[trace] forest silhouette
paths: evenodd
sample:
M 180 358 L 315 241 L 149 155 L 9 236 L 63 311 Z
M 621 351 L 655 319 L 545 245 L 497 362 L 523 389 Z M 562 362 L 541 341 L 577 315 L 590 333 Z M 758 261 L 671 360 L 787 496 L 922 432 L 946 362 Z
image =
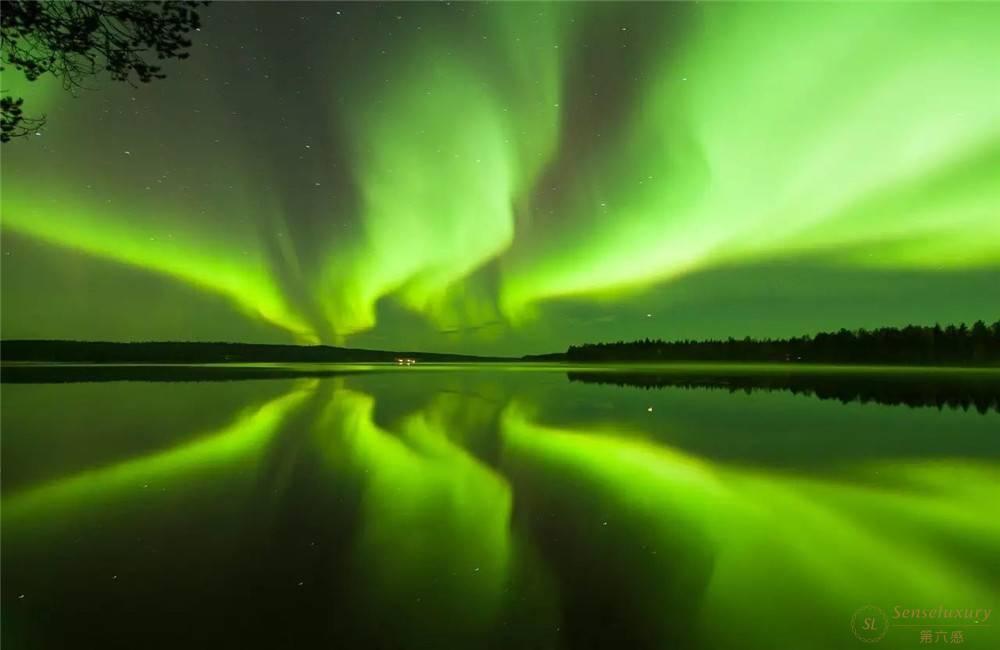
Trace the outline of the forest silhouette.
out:
M 988 326 L 981 320 L 971 325 L 927 326 L 885 327 L 872 330 L 861 329 L 819 333 L 815 335 L 780 339 L 744 339 L 666 341 L 646 339 L 627 342 L 592 343 L 568 347 L 564 360 L 574 362 L 637 362 L 692 361 L 767 362 L 954 366 L 1000 366 L 1000 320 Z

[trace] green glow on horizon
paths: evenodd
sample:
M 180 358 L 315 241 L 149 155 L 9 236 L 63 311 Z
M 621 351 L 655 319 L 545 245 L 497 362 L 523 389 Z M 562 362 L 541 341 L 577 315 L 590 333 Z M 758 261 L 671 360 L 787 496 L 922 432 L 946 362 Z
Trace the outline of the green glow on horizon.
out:
M 517 3 L 480 6 L 456 23 L 451 11 L 404 6 L 391 48 L 358 58 L 357 68 L 290 100 L 308 117 L 284 152 L 285 131 L 247 133 L 261 124 L 237 120 L 250 96 L 212 85 L 198 100 L 163 109 L 151 130 L 137 117 L 122 130 L 113 123 L 98 138 L 87 131 L 108 120 L 91 95 L 64 98 L 45 85 L 24 92 L 40 111 L 52 112 L 54 153 L 39 153 L 44 137 L 13 143 L 5 154 L 2 211 L 3 229 L 124 267 L 117 272 L 147 271 L 228 301 L 249 321 L 268 323 L 284 341 L 349 343 L 358 334 L 413 332 L 407 321 L 378 322 L 386 301 L 414 315 L 431 334 L 486 341 L 489 326 L 534 342 L 545 333 L 563 347 L 576 321 L 543 322 L 565 298 L 644 313 L 641 292 L 666 291 L 693 274 L 778 261 L 859 271 L 939 274 L 1000 269 L 1000 93 L 995 92 L 1000 48 L 994 33 L 1000 5 L 917 3 L 709 3 L 647 8 L 656 28 L 633 45 L 625 23 L 642 15 L 642 7 Z M 605 87 L 578 67 L 600 52 L 634 47 L 641 52 L 621 71 L 634 98 L 603 97 Z M 219 53 L 196 49 L 179 79 L 215 76 Z M 31 328 L 24 302 L 49 300 L 24 293 L 8 298 L 6 323 Z M 929 300 L 925 317 L 934 321 L 939 304 L 959 304 L 965 314 L 984 309 L 965 294 Z M 603 103 L 628 102 L 611 126 L 588 123 Z M 213 139 L 171 150 L 171 134 L 190 130 Z M 164 155 L 186 185 L 157 185 Z M 98 299 L 94 317 L 129 307 L 115 296 Z M 341 168 L 315 155 L 325 137 Z M 77 129 L 69 106 L 92 111 Z M 137 185 L 133 167 L 148 169 L 150 180 Z M 885 307 L 885 325 L 899 319 L 898 307 Z M 812 288 L 788 284 L 786 294 L 808 293 Z M 437 338 L 432 343 L 448 348 L 457 338 Z M 320 44 L 310 60 L 326 60 Z M 804 310 L 789 306 L 789 322 Z
M 271 275 L 267 274 L 267 264 L 258 251 L 253 255 L 231 255 L 223 242 L 210 243 L 201 236 L 192 236 L 163 223 L 154 229 L 144 228 L 125 218 L 107 219 L 98 212 L 85 211 L 49 197 L 48 204 L 37 197 L 5 198 L 3 204 L 3 221 L 6 228 L 52 243 L 100 257 L 160 273 L 226 297 L 249 315 L 281 327 L 292 333 L 300 343 L 314 343 L 319 340 L 305 322 L 290 308 Z

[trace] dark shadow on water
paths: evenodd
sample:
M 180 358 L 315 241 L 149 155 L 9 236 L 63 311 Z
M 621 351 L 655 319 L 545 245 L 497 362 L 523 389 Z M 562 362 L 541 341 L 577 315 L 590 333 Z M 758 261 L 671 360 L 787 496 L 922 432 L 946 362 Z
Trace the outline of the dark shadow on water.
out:
M 834 373 L 772 372 L 749 374 L 724 371 L 700 372 L 651 369 L 644 371 L 571 371 L 567 373 L 568 381 L 647 389 L 669 388 L 726 390 L 730 392 L 781 391 L 845 403 L 857 402 L 916 407 L 930 407 L 968 410 L 972 408 L 982 414 L 992 411 L 1000 413 L 1000 373 L 923 373 L 838 372 Z

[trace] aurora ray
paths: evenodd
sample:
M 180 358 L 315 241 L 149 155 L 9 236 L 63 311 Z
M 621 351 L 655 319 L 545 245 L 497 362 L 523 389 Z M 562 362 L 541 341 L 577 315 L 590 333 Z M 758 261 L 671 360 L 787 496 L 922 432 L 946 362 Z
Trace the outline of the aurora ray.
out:
M 44 133 L 4 148 L 2 209 L 4 242 L 3 327 L 12 336 L 28 338 L 45 321 L 44 336 L 74 338 L 74 322 L 55 323 L 61 298 L 93 285 L 93 308 L 78 314 L 79 325 L 95 338 L 114 337 L 131 297 L 104 296 L 96 278 L 110 269 L 122 282 L 149 273 L 234 307 L 224 318 L 240 333 L 259 323 L 272 341 L 399 345 L 506 353 L 563 349 L 582 325 L 604 319 L 606 336 L 671 335 L 706 319 L 682 298 L 696 290 L 707 309 L 727 308 L 727 320 L 711 325 L 710 335 L 799 333 L 815 326 L 809 314 L 833 296 L 856 293 L 859 275 L 875 279 L 831 327 L 995 317 L 977 287 L 992 285 L 1000 268 L 1000 196 L 995 172 L 1000 154 L 1000 51 L 991 30 L 1000 17 L 998 5 L 903 3 L 864 4 L 408 5 L 215 6 L 209 9 L 189 60 L 171 69 L 164 83 L 136 89 L 107 84 L 74 97 L 47 83 L 25 85 L 7 71 L 3 81 L 50 118 Z M 771 263 L 789 269 L 780 282 L 758 279 L 754 295 L 774 296 L 774 317 L 763 323 L 752 307 L 731 305 L 732 277 L 749 278 Z M 134 337 L 203 339 L 217 329 L 170 327 L 138 320 Z M 929 277 L 941 287 L 920 306 L 900 307 L 895 298 Z M 43 261 L 21 261 L 22 241 L 57 251 Z M 286 34 L 300 45 L 293 59 L 271 34 Z M 203 305 L 177 300 L 177 313 L 196 314 Z M 634 322 L 653 311 L 668 317 L 658 322 Z

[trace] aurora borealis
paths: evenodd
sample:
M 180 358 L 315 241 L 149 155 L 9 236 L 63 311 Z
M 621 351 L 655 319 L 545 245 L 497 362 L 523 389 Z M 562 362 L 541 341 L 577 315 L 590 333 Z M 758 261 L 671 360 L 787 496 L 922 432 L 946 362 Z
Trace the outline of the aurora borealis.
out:
M 1000 4 L 879 3 L 507 4 L 218 3 L 206 8 L 189 59 L 166 68 L 168 79 L 138 88 L 103 83 L 74 97 L 43 79 L 27 88 L 5 72 L 3 87 L 25 96 L 27 110 L 47 114 L 49 125 L 41 135 L 4 145 L 2 172 L 2 324 L 5 338 L 146 339 L 337 343 L 355 346 L 514 354 L 557 350 L 581 341 L 647 337 L 786 336 L 824 329 L 995 319 L 1000 265 L 1000 47 L 995 36 Z

